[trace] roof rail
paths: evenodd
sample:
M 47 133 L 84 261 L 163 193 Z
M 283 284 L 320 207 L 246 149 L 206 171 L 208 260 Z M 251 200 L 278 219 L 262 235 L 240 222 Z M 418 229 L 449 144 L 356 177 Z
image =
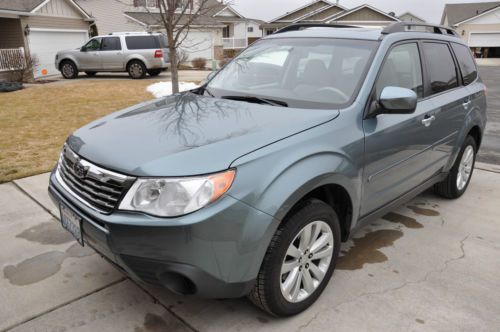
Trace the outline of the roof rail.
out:
M 433 33 L 452 36 L 459 37 L 455 30 L 452 29 L 452 28 L 441 25 L 430 24 L 428 23 L 406 22 L 396 22 L 389 25 L 382 30 L 382 34 L 388 34 L 400 32 L 419 31 L 413 28 L 422 27 L 429 28 L 427 32 Z
M 110 35 L 140 35 L 153 34 L 150 32 L 142 31 L 144 32 L 112 32 L 108 34 Z
M 317 27 L 324 28 L 360 28 L 357 26 L 341 24 L 335 24 L 315 23 L 296 23 L 298 24 L 293 24 L 282 28 L 273 33 L 276 34 L 287 32 L 303 30 L 309 28 L 313 28 Z

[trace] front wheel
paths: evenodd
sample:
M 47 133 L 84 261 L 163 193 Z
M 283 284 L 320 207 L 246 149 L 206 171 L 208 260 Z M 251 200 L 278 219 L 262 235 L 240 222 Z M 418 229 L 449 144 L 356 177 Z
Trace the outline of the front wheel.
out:
M 434 189 L 437 194 L 446 198 L 454 199 L 458 198 L 464 194 L 470 182 L 474 168 L 477 150 L 477 144 L 475 140 L 472 136 L 468 136 L 465 141 L 461 149 L 456 161 L 445 180 L 435 185 Z
M 334 210 L 327 204 L 319 200 L 311 199 L 306 202 L 282 223 L 275 234 L 267 251 L 254 287 L 249 297 L 252 302 L 265 311 L 276 316 L 290 316 L 300 313 L 312 305 L 321 294 L 331 278 L 340 248 L 340 227 L 338 218 Z
M 60 69 L 63 77 L 67 79 L 73 79 L 77 77 L 78 75 L 78 70 L 76 66 L 73 62 L 68 60 L 69 61 L 64 61 L 61 65 Z

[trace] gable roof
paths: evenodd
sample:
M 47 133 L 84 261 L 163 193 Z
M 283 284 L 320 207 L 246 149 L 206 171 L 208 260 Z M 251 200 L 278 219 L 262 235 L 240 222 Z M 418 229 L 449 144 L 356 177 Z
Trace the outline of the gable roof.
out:
M 312 11 L 316 11 L 317 9 L 331 7 L 333 4 L 326 0 L 315 0 L 314 2 L 305 4 L 305 5 L 295 9 L 280 16 L 270 21 L 269 23 L 271 23 L 279 21 L 287 21 L 287 17 L 293 17 L 293 15 L 298 13 L 301 11 L 305 10 L 310 7 Z M 293 21 L 302 16 L 300 16 L 298 17 L 291 18 L 291 21 Z
M 422 18 L 410 12 L 406 12 L 398 16 L 399 20 L 400 19 L 405 16 L 410 16 L 420 21 L 425 22 L 427 21 Z
M 441 24 L 445 24 L 445 19 L 447 16 L 447 22 L 449 26 L 452 26 L 482 14 L 499 6 L 500 6 L 500 2 L 486 2 L 472 3 L 450 4 L 446 4 L 442 15 Z
M 333 6 L 326 7 L 314 12 L 312 12 L 299 20 L 302 21 L 322 21 L 327 18 L 337 15 L 344 12 L 348 10 L 348 9 L 342 6 L 338 5 L 331 5 Z
M 226 6 L 220 10 L 215 14 L 212 16 L 216 17 L 220 15 L 219 14 L 227 10 L 231 11 L 234 15 L 240 18 L 242 18 L 244 17 L 240 14 L 233 8 L 229 5 Z M 224 17 L 223 15 L 222 17 Z
M 15 1 L 11 0 L 0 0 L 0 10 L 9 10 L 13 11 L 30 12 L 37 7 L 45 2 L 45 0 L 19 0 Z
M 393 21 L 401 21 L 396 17 L 392 16 L 387 13 L 368 4 L 364 4 L 347 11 L 340 13 L 324 20 L 326 21 L 324 22 L 328 23 L 332 21 L 336 21 L 342 18 L 344 18 L 355 13 L 364 9 L 368 9 L 374 12 L 387 18 L 388 20 Z

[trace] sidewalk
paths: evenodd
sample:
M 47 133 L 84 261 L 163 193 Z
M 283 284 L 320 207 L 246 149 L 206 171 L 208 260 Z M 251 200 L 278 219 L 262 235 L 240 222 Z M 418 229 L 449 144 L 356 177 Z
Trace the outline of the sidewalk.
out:
M 232 300 L 203 300 L 175 295 L 165 290 L 134 283 L 87 247 L 80 247 L 58 224 L 58 212 L 46 194 L 48 173 L 0 185 L 0 270 L 0 331 L 194 331 L 272 331 L 325 330 L 346 331 L 467 330 L 500 331 L 500 279 L 498 275 L 500 268 L 500 173 L 476 169 L 469 189 L 461 199 L 454 201 L 444 200 L 428 192 L 377 221 L 367 225 L 354 235 L 354 239 L 343 245 L 337 269 L 329 285 L 316 304 L 301 315 L 287 319 L 275 319 L 256 309 L 246 299 Z

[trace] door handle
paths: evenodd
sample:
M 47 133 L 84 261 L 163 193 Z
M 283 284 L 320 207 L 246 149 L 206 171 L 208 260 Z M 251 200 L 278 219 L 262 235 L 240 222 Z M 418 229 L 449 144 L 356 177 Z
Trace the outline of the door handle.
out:
M 473 101 L 469 98 L 467 98 L 467 100 L 466 98 L 462 104 L 465 109 L 468 109 L 472 102 Z
M 433 114 L 432 116 L 427 116 L 421 121 L 422 123 L 425 127 L 429 127 L 436 118 Z

